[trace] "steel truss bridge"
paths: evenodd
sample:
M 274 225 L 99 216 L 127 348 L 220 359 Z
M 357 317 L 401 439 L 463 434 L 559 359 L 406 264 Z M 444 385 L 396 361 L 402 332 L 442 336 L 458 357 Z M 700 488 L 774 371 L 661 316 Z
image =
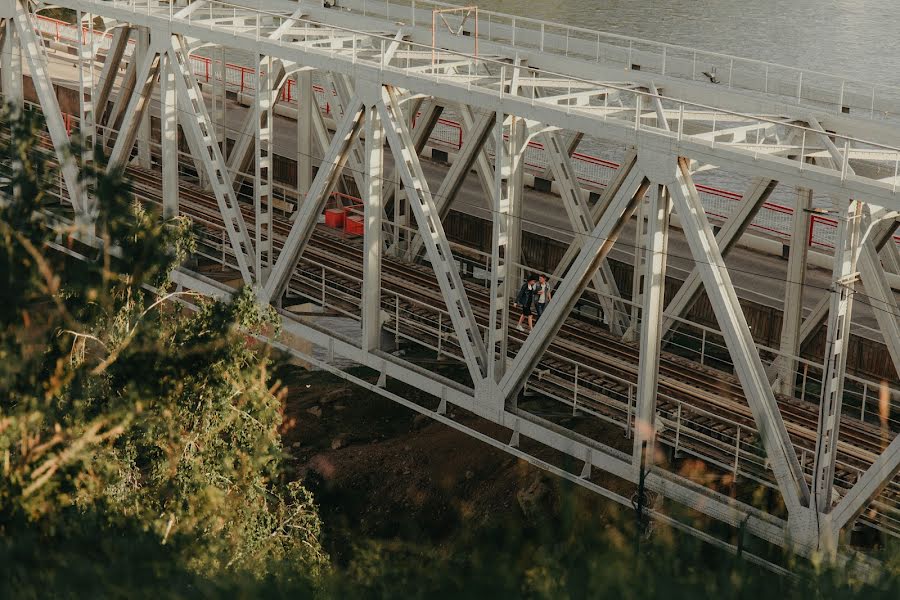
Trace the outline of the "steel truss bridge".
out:
M 54 5 L 74 10 L 81 33 L 67 42 L 46 33 L 37 7 L 22 0 L 1 0 L 3 46 L 0 80 L 5 101 L 24 104 L 26 75 L 46 122 L 47 147 L 60 167 L 60 209 L 77 225 L 81 241 L 91 244 L 98 205 L 77 175 L 90 156 L 67 153 L 70 121 L 61 111 L 54 64 L 63 53 L 77 69 L 67 72 L 77 93 L 76 129 L 86 143 L 108 152 L 109 168 L 126 167 L 140 199 L 198 223 L 201 260 L 227 266 L 282 316 L 285 338 L 269 340 L 319 366 L 625 505 L 644 471 L 646 488 L 658 497 L 648 514 L 727 548 L 729 543 L 674 518 L 683 512 L 704 515 L 808 556 L 823 551 L 849 557 L 846 530 L 859 525 L 900 536 L 900 424 L 889 412 L 896 409 L 897 381 L 869 382 L 845 373 L 855 297 L 864 291 L 895 369 L 900 373 L 900 310 L 890 280 L 898 262 L 893 236 L 900 217 L 900 90 L 824 74 L 441 3 L 340 0 L 333 6 L 287 0 L 61 0 Z M 780 347 L 759 348 L 749 328 L 724 259 L 777 188 L 795 190 Z M 516 330 L 512 303 L 526 270 L 521 252 L 526 149 L 540 142 L 558 200 L 575 237 L 551 279 L 555 295 L 531 333 Z M 459 267 L 478 253 L 449 242 L 442 223 L 468 174 L 475 172 L 492 220 L 492 252 L 475 258 L 486 270 L 478 280 Z M 802 306 L 814 198 L 828 198 L 835 222 L 832 284 L 809 315 Z M 238 98 L 250 105 L 239 128 L 226 128 L 226 73 L 199 79 L 191 61 L 218 51 L 252 58 L 254 87 Z M 726 356 L 712 369 L 700 355 L 676 356 L 671 336 L 700 294 L 708 296 L 720 328 L 701 328 Z M 753 180 L 734 210 L 713 228 L 693 178 L 714 169 Z M 625 160 L 592 198 L 572 162 L 581 140 L 597 140 L 620 149 Z M 288 85 L 297 128 L 296 185 L 285 186 L 274 180 L 276 110 Z M 443 181 L 433 190 L 420 157 L 441 116 L 453 112 L 463 133 Z M 352 238 L 321 227 L 320 216 L 340 189 L 358 195 L 363 235 Z M 627 227 L 636 227 L 633 294 L 621 294 L 606 258 Z M 695 266 L 673 299 L 663 297 L 670 236 L 684 236 Z M 384 331 L 407 344 L 436 351 L 459 366 L 452 377 L 388 351 L 382 343 Z M 358 335 L 346 337 L 284 308 L 300 298 L 357 321 Z M 378 373 L 377 385 L 290 346 L 297 337 Z M 214 297 L 228 297 L 234 288 L 185 267 L 175 274 L 178 285 Z M 695 456 L 732 483 L 725 489 L 676 468 L 679 455 Z M 823 321 L 827 327 L 826 353 L 819 362 L 800 357 L 801 346 Z M 387 379 L 408 383 L 431 400 L 417 403 L 386 388 Z M 315 104 L 314 80 L 335 95 L 329 117 Z M 575 306 L 601 306 L 609 326 L 583 320 Z M 547 416 L 547 405 L 587 417 L 573 421 Z M 759 485 L 775 500 L 758 507 L 751 498 Z

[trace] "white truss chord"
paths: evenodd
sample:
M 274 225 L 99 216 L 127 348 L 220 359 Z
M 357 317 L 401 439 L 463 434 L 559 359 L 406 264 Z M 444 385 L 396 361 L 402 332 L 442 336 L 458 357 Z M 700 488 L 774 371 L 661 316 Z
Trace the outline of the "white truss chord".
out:
M 381 331 L 381 264 L 383 249 L 383 213 L 384 134 L 376 106 L 366 107 L 365 130 L 365 188 L 362 192 L 364 201 L 364 239 L 362 301 L 361 305 L 362 337 L 362 347 L 368 351 L 379 350 Z
M 136 71 L 136 86 L 131 96 L 108 162 L 108 170 L 123 169 L 129 162 L 135 142 L 141 133 L 145 113 L 149 114 L 150 97 L 157 78 L 161 53 L 165 50 L 161 45 L 155 44 L 145 52 L 142 60 Z

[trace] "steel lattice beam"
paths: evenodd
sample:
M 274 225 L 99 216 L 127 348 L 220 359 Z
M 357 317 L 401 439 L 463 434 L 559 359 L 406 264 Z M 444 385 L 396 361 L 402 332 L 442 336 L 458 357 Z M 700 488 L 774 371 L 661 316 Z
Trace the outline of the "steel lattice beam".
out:
M 389 145 L 392 149 L 397 170 L 409 197 L 409 204 L 418 224 L 419 230 L 424 239 L 429 258 L 436 275 L 455 329 L 457 338 L 473 381 L 477 384 L 487 375 L 487 353 L 458 270 L 453 260 L 453 256 L 417 156 L 413 151 L 414 145 L 408 128 L 405 122 L 394 90 L 387 88 L 383 90 L 383 98 L 378 107 Z

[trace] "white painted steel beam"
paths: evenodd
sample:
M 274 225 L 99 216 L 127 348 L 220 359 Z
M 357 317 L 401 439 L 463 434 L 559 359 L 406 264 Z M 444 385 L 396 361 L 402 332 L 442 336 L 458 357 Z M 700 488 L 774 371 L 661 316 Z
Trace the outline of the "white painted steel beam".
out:
M 92 94 L 94 101 L 94 107 L 97 124 L 101 123 L 107 109 L 107 105 L 118 75 L 131 32 L 131 28 L 127 24 L 113 29 L 110 47 L 106 54 L 97 85 Z
M 798 362 L 796 357 L 800 355 L 800 329 L 802 321 L 804 283 L 809 252 L 809 230 L 811 222 L 812 190 L 798 189 L 792 220 L 792 229 L 786 280 L 779 349 L 780 357 L 776 369 L 778 380 L 777 387 L 781 394 L 793 397 Z
M 149 170 L 151 165 L 150 148 L 150 126 L 149 111 L 141 111 L 138 120 L 138 133 L 136 140 L 138 149 L 137 160 L 141 168 Z M 143 64 L 145 57 L 157 53 L 151 47 L 150 32 L 149 28 L 140 27 L 135 30 L 136 40 L 134 55 L 138 64 Z M 143 82 L 140 72 L 138 72 L 137 83 L 139 95 Z M 130 111 L 125 114 L 126 119 L 131 116 Z
M 108 169 L 124 169 L 129 162 L 135 142 L 142 134 L 143 125 L 145 116 L 149 116 L 149 109 L 151 94 L 158 74 L 160 58 L 160 53 L 164 51 L 163 47 L 156 43 L 144 52 L 136 72 L 136 86 L 131 96 L 109 158 Z
M 603 260 L 608 254 L 619 234 L 631 217 L 639 199 L 645 194 L 649 184 L 633 162 L 623 165 L 620 180 L 597 224 L 586 239 L 570 269 L 559 285 L 551 302 L 519 351 L 500 384 L 504 397 L 511 398 L 521 390 L 530 375 L 553 340 Z
M 681 220 L 682 227 L 731 356 L 736 373 L 745 393 L 780 491 L 789 511 L 799 510 L 808 501 L 809 491 L 798 460 L 770 386 L 721 253 L 706 216 L 702 202 L 690 176 L 688 160 L 679 158 L 675 182 L 670 188 L 674 206 Z
M 634 444 L 632 454 L 632 466 L 638 470 L 642 463 L 646 466 L 652 466 L 656 425 L 656 411 L 662 329 L 662 316 L 664 304 L 666 267 L 668 250 L 670 203 L 669 194 L 663 185 L 657 185 L 656 193 L 652 193 L 648 214 L 647 250 L 646 271 L 644 278 L 642 317 L 640 328 L 640 349 L 634 431 Z
M 585 242 L 585 237 L 589 235 L 595 224 L 586 199 L 587 194 L 579 186 L 576 172 L 567 151 L 558 135 L 554 133 L 543 133 L 539 137 L 544 146 L 555 179 L 560 188 L 560 195 L 575 237 L 581 240 L 578 245 L 583 246 Z M 629 315 L 621 297 L 608 261 L 603 260 L 599 268 L 592 277 L 593 284 L 609 323 L 613 335 L 623 335 L 629 326 Z
M 79 181 L 78 167 L 74 158 L 69 150 L 69 139 L 50 74 L 46 52 L 35 33 L 35 27 L 30 13 L 22 0 L 18 0 L 16 14 L 13 20 L 21 46 L 22 54 L 29 68 L 37 97 L 43 110 L 44 119 L 51 138 L 58 163 L 61 167 L 62 174 L 66 189 L 81 226 L 89 226 L 93 215 L 87 214 L 88 204 Z M 10 80 L 14 86 L 18 81 L 19 74 L 14 71 Z M 11 63 L 15 69 L 15 59 Z
M 485 143 L 489 136 L 494 126 L 496 115 L 492 113 L 483 113 L 471 129 L 466 130 L 459 153 L 455 156 L 454 161 L 447 171 L 434 197 L 435 202 L 441 221 L 445 219 L 453 202 L 476 161 L 483 151 Z M 421 236 L 415 235 L 411 242 L 407 257 L 411 260 L 415 260 L 421 252 L 424 244 Z M 496 209 L 487 197 L 488 205 L 491 210 Z
M 257 59 L 257 87 L 255 100 L 250 111 L 254 118 L 255 145 L 254 160 L 255 262 L 254 271 L 258 285 L 264 285 L 274 259 L 273 252 L 273 219 L 272 215 L 273 203 L 273 170 L 274 104 L 277 99 L 278 89 L 287 79 L 276 71 L 276 64 L 272 58 L 259 55 Z
M 168 54 L 164 54 L 162 58 L 160 81 L 160 134 L 162 173 L 163 218 L 171 218 L 179 215 L 179 191 L 178 114 L 175 66 L 171 63 L 171 59 Z
M 758 177 L 751 184 L 735 212 L 728 217 L 715 237 L 723 257 L 728 254 L 755 218 L 757 214 L 776 188 L 778 181 Z M 679 288 L 675 295 L 666 306 L 663 327 L 664 334 L 668 333 L 677 323 L 676 317 L 684 317 L 694 304 L 701 293 L 703 282 L 699 269 L 695 266 Z
M 516 294 L 524 278 L 519 276 L 519 263 L 521 256 L 521 245 L 523 197 L 524 151 L 527 144 L 527 125 L 525 121 L 514 116 L 500 114 L 495 116 L 495 190 L 493 195 L 489 322 L 487 333 L 488 358 L 487 378 L 491 388 L 500 382 L 506 371 L 509 346 L 510 304 L 516 301 Z M 492 400 L 502 407 L 506 399 L 506 395 Z
M 896 435 L 891 442 L 878 457 L 875 461 L 862 475 L 857 482 L 838 503 L 831 512 L 831 522 L 836 538 L 841 529 L 853 522 L 893 479 L 900 471 L 900 435 Z
M 343 118 L 337 128 L 327 152 L 325 154 L 308 193 L 293 217 L 293 224 L 266 284 L 260 295 L 260 300 L 265 303 L 271 302 L 280 297 L 287 285 L 314 230 L 326 202 L 334 188 L 342 170 L 348 159 L 350 146 L 356 140 L 365 120 L 365 108 L 359 98 L 353 98 L 347 105 Z
M 378 111 L 374 106 L 366 107 L 365 130 L 365 189 L 361 190 L 364 203 L 363 279 L 361 303 L 362 348 L 367 351 L 375 351 L 379 349 L 381 330 L 381 264 L 383 249 L 383 205 L 382 201 L 384 162 L 384 136 Z
M 135 89 L 137 70 L 137 56 L 133 53 L 129 61 L 128 61 L 118 89 L 107 117 L 97 122 L 104 122 L 105 127 L 102 138 L 103 147 L 106 148 L 111 144 L 113 134 L 121 129 L 119 123 Z
M 864 301 L 870 305 L 894 367 L 896 378 L 900 380 L 900 310 L 894 293 L 888 282 L 885 270 L 880 260 L 873 239 L 866 239 L 863 244 L 858 261 L 859 275 L 867 297 Z
M 24 106 L 24 101 L 22 61 L 22 47 L 15 23 L 13 18 L 7 17 L 3 25 L 4 32 L 2 50 L 2 57 L 0 57 L 0 85 L 6 102 L 14 105 L 20 108 Z
M 176 94 L 181 113 L 185 118 L 181 120 L 181 126 L 194 158 L 199 160 L 208 178 L 219 207 L 239 270 L 245 283 L 249 285 L 253 283 L 252 269 L 256 262 L 253 244 L 239 205 L 221 150 L 214 126 L 209 116 L 198 84 L 192 72 L 186 44 L 182 38 L 172 35 L 170 44 L 166 49 L 170 64 L 175 71 Z
M 383 97 L 378 107 L 387 139 L 393 153 L 397 171 L 408 195 L 410 207 L 416 218 L 420 233 L 425 241 L 429 260 L 436 275 L 461 348 L 473 382 L 478 383 L 487 375 L 487 353 L 463 284 L 440 220 L 417 156 L 414 152 L 414 144 L 400 108 L 396 92 L 390 88 L 385 88 L 382 93 Z

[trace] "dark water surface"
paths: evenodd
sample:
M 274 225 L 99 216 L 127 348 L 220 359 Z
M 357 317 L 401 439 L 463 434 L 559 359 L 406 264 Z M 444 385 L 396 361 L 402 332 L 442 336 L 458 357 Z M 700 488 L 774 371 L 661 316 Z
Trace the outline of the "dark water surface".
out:
M 900 0 L 482 0 L 476 3 L 481 8 L 621 34 L 824 72 L 877 83 L 900 86 Z

